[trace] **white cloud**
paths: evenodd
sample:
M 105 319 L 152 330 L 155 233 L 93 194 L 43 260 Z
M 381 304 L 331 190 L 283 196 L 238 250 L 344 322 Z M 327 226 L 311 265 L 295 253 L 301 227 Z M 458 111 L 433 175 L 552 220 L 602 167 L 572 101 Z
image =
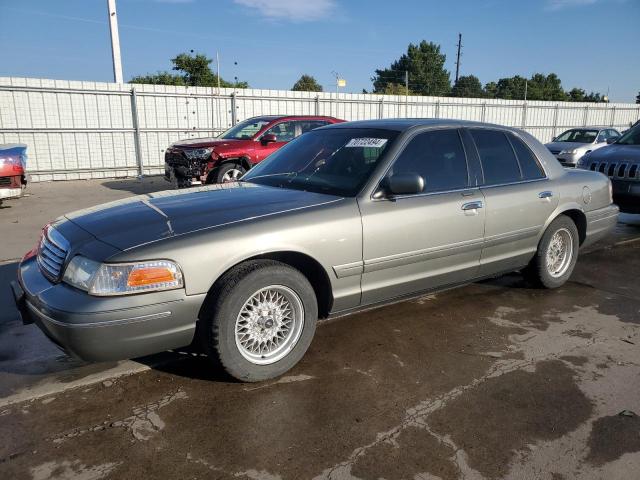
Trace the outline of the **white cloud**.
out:
M 268 18 L 275 19 L 281 19 L 300 22 L 303 21 L 315 21 L 326 17 L 331 13 L 335 6 L 334 0 L 234 0 L 235 3 L 257 11 Z

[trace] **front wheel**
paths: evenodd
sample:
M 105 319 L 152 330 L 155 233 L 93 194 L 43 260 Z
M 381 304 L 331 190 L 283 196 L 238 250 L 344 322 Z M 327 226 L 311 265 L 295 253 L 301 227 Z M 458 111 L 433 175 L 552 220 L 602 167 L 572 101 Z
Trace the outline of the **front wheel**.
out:
M 218 287 L 211 292 L 211 303 L 204 309 L 203 341 L 207 354 L 216 364 L 221 365 L 228 374 L 241 381 L 255 382 L 277 377 L 292 368 L 302 357 L 309 346 L 314 335 L 317 321 L 317 302 L 314 290 L 304 275 L 297 270 L 282 263 L 269 260 L 258 260 L 244 263 L 234 268 L 221 279 Z
M 556 288 L 562 286 L 570 277 L 577 261 L 579 246 L 579 237 L 576 225 L 569 217 L 562 215 L 551 222 L 545 231 L 538 245 L 536 254 L 524 272 L 526 277 L 534 283 L 545 288 Z
M 237 181 L 246 171 L 246 170 L 241 164 L 237 163 L 225 163 L 220 166 L 217 171 L 216 178 L 216 183 L 224 183 Z

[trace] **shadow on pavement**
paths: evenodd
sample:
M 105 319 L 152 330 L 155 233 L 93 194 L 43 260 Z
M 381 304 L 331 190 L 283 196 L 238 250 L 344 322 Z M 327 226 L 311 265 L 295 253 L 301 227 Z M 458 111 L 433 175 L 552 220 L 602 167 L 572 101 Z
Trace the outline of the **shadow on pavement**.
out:
M 107 181 L 102 183 L 103 186 L 113 190 L 124 191 L 137 195 L 151 193 L 171 189 L 171 184 L 164 180 L 164 176 L 150 176 L 139 179 L 127 179 Z

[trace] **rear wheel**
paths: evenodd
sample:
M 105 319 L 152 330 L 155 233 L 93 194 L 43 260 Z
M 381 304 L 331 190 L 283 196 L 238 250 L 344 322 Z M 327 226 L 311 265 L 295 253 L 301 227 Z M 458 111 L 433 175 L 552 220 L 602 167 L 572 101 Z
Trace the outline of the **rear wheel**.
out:
M 216 175 L 216 183 L 224 183 L 236 181 L 247 171 L 241 164 L 237 163 L 225 163 L 218 168 Z
M 314 335 L 317 321 L 317 302 L 313 288 L 301 272 L 285 264 L 269 260 L 258 260 L 244 263 L 233 269 L 222 278 L 217 288 L 211 292 L 211 302 L 204 310 L 204 319 L 203 339 L 206 352 L 215 363 L 222 366 L 227 373 L 238 380 L 251 382 L 265 380 L 281 375 L 293 367 L 304 355 Z
M 556 288 L 562 286 L 570 277 L 577 261 L 579 245 L 579 237 L 576 225 L 569 217 L 561 215 L 552 222 L 545 231 L 538 245 L 536 254 L 524 272 L 526 277 L 535 284 L 547 288 Z

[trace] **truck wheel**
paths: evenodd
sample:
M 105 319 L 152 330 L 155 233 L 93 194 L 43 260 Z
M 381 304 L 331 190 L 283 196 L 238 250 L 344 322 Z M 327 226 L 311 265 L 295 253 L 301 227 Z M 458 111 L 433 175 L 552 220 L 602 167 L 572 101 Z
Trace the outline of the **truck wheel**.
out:
M 223 183 L 236 181 L 247 171 L 241 164 L 237 163 L 225 163 L 218 168 L 216 176 L 216 183 Z
M 525 276 L 536 285 L 550 289 L 562 286 L 570 277 L 577 261 L 579 245 L 579 237 L 576 225 L 570 218 L 564 215 L 559 215 L 546 229 L 538 245 L 536 254 L 524 272 Z
M 217 365 L 221 365 L 228 374 L 241 381 L 254 382 L 274 378 L 291 369 L 303 356 L 310 344 L 315 332 L 318 313 L 315 292 L 306 277 L 299 271 L 283 263 L 269 260 L 256 260 L 241 264 L 226 274 L 210 294 L 211 299 L 203 309 L 203 324 L 202 334 L 205 350 L 211 360 Z

